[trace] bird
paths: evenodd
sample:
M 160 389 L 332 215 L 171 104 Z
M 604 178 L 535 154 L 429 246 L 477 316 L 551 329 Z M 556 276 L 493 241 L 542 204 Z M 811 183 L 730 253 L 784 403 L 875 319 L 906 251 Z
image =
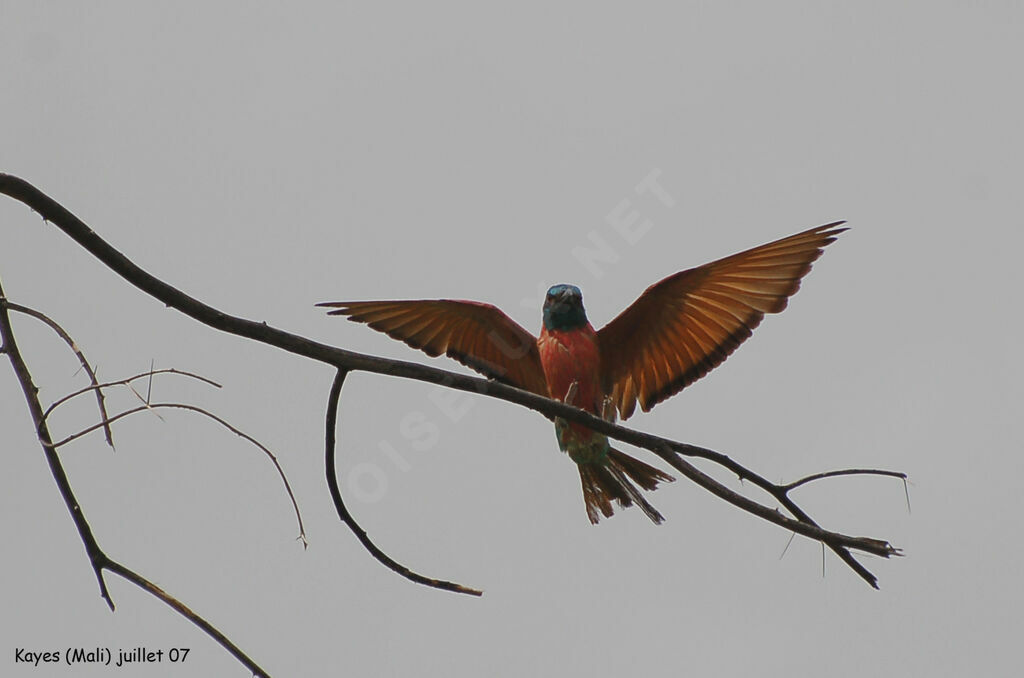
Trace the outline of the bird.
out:
M 323 302 L 316 305 L 333 309 L 327 313 L 364 324 L 433 357 L 445 355 L 494 380 L 570 404 L 610 421 L 629 419 L 638 405 L 645 413 L 719 366 L 759 325 L 766 314 L 782 312 L 825 247 L 847 228 L 838 220 L 666 277 L 647 288 L 633 303 L 597 332 L 587 318 L 580 287 L 569 284 L 553 284 L 545 295 L 539 337 L 532 334 L 492 304 L 452 299 Z M 665 520 L 640 492 L 674 480 L 672 476 L 612 447 L 606 436 L 578 423 L 554 418 L 558 446 L 578 467 L 587 516 L 593 525 L 614 514 L 614 501 L 623 509 L 636 504 L 655 525 Z

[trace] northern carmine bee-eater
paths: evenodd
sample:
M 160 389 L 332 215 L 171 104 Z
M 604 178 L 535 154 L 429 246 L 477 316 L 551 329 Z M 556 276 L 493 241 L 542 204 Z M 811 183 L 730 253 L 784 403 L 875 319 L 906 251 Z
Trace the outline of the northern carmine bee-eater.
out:
M 563 401 L 610 420 L 632 416 L 638 403 L 645 413 L 721 364 L 752 332 L 766 313 L 781 312 L 825 247 L 843 230 L 840 220 L 670 276 L 653 285 L 602 329 L 596 332 L 587 320 L 579 287 L 561 283 L 549 288 L 543 306 L 543 322 L 538 339 L 493 305 L 463 300 L 428 300 L 328 302 L 317 305 L 336 309 L 329 312 L 366 324 L 432 356 L 444 354 L 495 380 Z M 636 503 L 653 522 L 661 524 L 663 517 L 636 489 L 654 490 L 660 481 L 673 482 L 673 477 L 611 447 L 607 437 L 579 424 L 555 418 L 558 445 L 578 465 L 587 513 L 592 524 L 613 514 L 612 499 L 624 508 Z

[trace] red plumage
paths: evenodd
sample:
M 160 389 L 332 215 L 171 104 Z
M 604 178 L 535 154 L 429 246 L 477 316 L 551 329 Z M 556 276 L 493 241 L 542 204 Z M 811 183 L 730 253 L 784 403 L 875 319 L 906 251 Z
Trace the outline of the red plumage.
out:
M 656 525 L 663 521 L 661 514 L 645 500 L 633 482 L 648 490 L 654 490 L 660 481 L 671 482 L 675 478 L 611 447 L 606 436 L 578 423 L 556 419 L 555 424 L 559 447 L 577 464 L 589 519 L 596 524 L 602 514 L 606 517 L 613 515 L 612 499 L 625 508 L 636 503 Z M 588 321 L 580 326 L 566 331 L 543 326 L 537 344 L 540 358 L 551 396 L 600 416 L 605 412 L 605 394 L 602 384 L 600 351 L 597 334 Z
M 601 384 L 600 368 L 601 364 L 597 335 L 592 326 L 588 323 L 581 328 L 570 330 L 551 330 L 543 326 L 537 343 L 541 361 L 551 397 L 568 402 L 575 406 L 601 416 L 604 394 Z M 570 427 L 578 434 L 591 433 L 590 429 L 571 422 Z M 576 392 L 571 401 L 565 398 L 574 383 Z

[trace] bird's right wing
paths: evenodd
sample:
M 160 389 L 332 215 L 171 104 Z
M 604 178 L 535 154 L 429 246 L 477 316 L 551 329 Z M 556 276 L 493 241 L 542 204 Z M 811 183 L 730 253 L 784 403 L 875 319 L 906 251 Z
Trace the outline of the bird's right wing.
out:
M 766 313 L 781 312 L 824 248 L 846 229 L 840 227 L 843 222 L 833 222 L 671 276 L 651 286 L 629 307 L 598 332 L 605 385 L 623 420 L 634 412 L 637 403 L 645 412 L 701 377 L 725 360 L 752 332 Z
M 364 323 L 433 357 L 444 354 L 489 377 L 548 397 L 548 391 L 535 337 L 493 305 L 463 300 L 409 300 L 393 301 L 325 302 L 316 305 L 334 309 L 328 314 L 346 316 L 352 321 Z

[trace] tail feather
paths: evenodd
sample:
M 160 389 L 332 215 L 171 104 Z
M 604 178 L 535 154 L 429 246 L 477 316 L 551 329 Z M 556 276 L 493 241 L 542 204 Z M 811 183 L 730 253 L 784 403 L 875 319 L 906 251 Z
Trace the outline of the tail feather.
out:
M 606 462 L 602 464 L 586 463 L 578 465 L 588 517 L 593 524 L 597 524 L 602 516 L 609 519 L 615 511 L 610 500 L 615 500 L 621 507 L 626 508 L 635 504 L 656 524 L 662 523 L 664 518 L 642 495 L 630 479 L 646 490 L 655 490 L 659 482 L 674 482 L 673 477 L 649 465 L 612 448 L 609 452 Z
M 608 456 L 609 460 L 627 474 L 630 478 L 644 489 L 650 491 L 656 490 L 659 482 L 674 482 L 675 478 L 658 469 L 611 447 Z
M 602 468 L 592 464 L 582 464 L 578 466 L 580 474 L 586 509 L 591 523 L 596 525 L 599 521 L 601 513 L 608 519 L 615 513 L 611 503 L 611 496 L 609 490 L 609 485 L 599 472 Z
M 625 491 L 632 502 L 639 506 L 648 518 L 656 524 L 661 524 L 664 520 L 663 516 L 645 499 L 620 469 L 610 465 L 609 468 L 612 474 Z M 623 504 L 628 507 L 630 503 Z

